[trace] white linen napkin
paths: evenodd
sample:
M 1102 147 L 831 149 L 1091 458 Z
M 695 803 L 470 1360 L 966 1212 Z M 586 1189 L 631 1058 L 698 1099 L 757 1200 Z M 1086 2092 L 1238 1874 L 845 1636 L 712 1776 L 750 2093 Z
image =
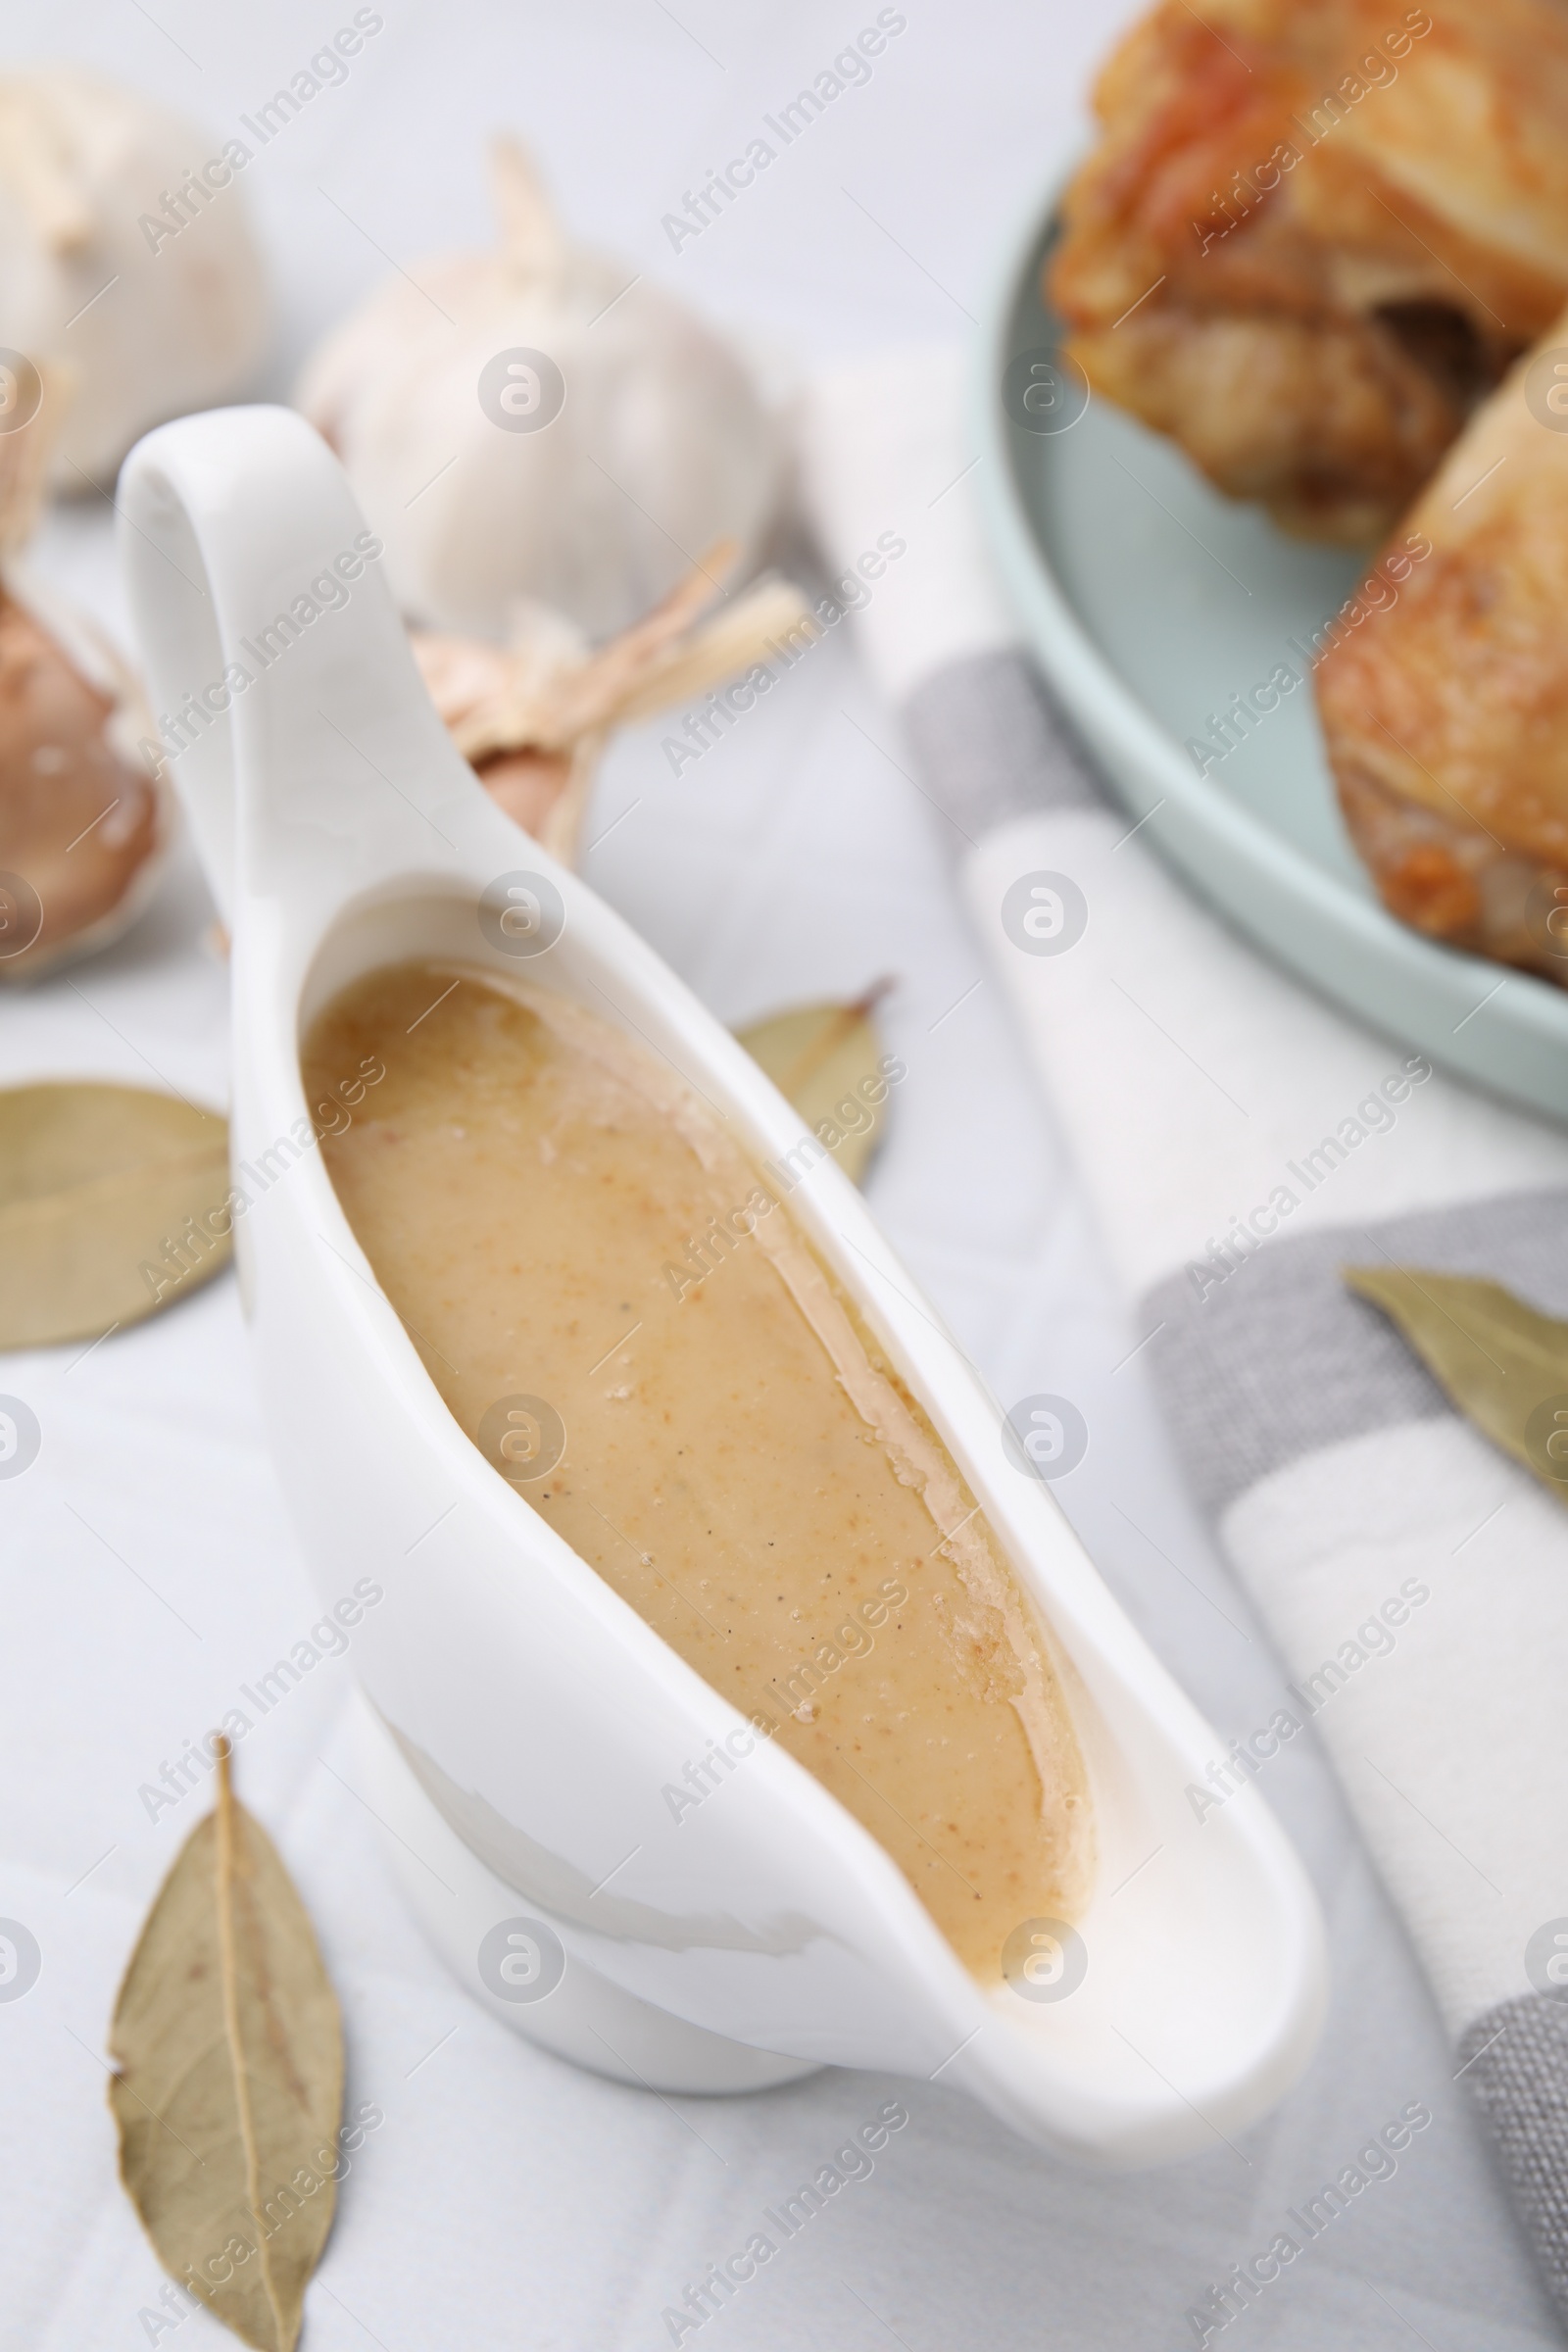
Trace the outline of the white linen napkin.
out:
M 1146 1342 L 1152 1372 L 1193 1486 L 1270 1630 L 1291 1681 L 1286 1701 L 1188 1791 L 1200 1820 L 1266 1786 L 1270 1759 L 1310 1723 L 1325 1741 L 1372 1854 L 1409 1928 L 1559 2309 L 1568 2313 L 1568 1526 L 1562 1503 L 1460 1418 L 1377 1310 L 1345 1289 L 1343 1266 L 1396 1262 L 1494 1277 L 1548 1312 L 1568 1316 L 1568 1138 L 1441 1074 L 1406 1045 L 1360 1029 L 1260 959 L 1157 862 L 1158 816 L 1137 829 L 1101 790 L 1023 654 L 985 559 L 958 354 L 903 354 L 816 382 L 802 416 L 802 479 L 814 527 L 852 601 L 863 653 L 906 732 L 912 782 L 936 808 L 970 911 L 1071 1144 Z M 897 562 L 875 571 L 878 539 L 906 543 Z

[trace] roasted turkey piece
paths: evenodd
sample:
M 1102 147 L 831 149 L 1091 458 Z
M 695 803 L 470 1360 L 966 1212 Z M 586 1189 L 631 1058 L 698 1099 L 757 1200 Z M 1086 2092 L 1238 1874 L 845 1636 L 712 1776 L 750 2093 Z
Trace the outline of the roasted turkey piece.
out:
M 1046 271 L 1048 296 L 1094 389 L 1176 440 L 1223 492 L 1263 502 L 1282 526 L 1304 537 L 1365 545 L 1381 538 L 1427 480 L 1473 408 L 1568 300 L 1568 10 L 1557 0 L 1438 0 L 1432 11 L 1370 0 L 1165 0 L 1121 42 L 1095 94 L 1102 135 L 1064 199 L 1064 231 Z
M 1568 982 L 1568 311 L 1476 416 L 1399 529 L 1431 541 L 1432 555 L 1411 568 L 1396 597 L 1345 627 L 1315 671 L 1315 693 L 1342 806 L 1354 842 L 1391 911 L 1426 934 Z

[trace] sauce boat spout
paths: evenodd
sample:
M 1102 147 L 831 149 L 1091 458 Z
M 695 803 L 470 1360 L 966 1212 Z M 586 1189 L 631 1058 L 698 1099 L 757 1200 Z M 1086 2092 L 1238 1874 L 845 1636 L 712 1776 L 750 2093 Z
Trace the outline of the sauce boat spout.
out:
M 1325 1998 L 1321 1924 L 1303 1871 L 1252 1785 L 1196 1804 L 1223 1748 L 1106 1592 L 976 1374 L 899 1264 L 861 1198 L 748 1055 L 616 914 L 500 812 L 450 742 L 419 682 L 380 560 L 334 457 L 300 417 L 268 408 L 227 410 L 162 427 L 134 450 L 122 476 L 122 559 L 166 753 L 233 944 L 232 1228 L 263 1409 L 276 1469 L 324 1610 L 351 1635 L 365 1716 L 358 1790 L 395 1833 L 392 1859 L 434 1942 L 492 2013 L 582 2064 L 662 2089 L 752 2089 L 824 2063 L 893 2071 L 968 2091 L 1020 2132 L 1095 2165 L 1142 2164 L 1218 2145 L 1273 2103 L 1308 2059 Z M 656 1060 L 787 1200 L 787 1221 L 970 1497 L 1037 1626 L 1076 1740 L 1098 1835 L 1098 1874 L 1072 1918 L 1018 1921 L 1019 1965 L 970 1973 L 886 1847 L 783 1744 L 718 1693 L 532 1505 L 449 1411 L 423 1336 L 396 1314 L 329 1179 L 321 1141 L 377 1120 L 371 1078 L 302 1073 L 302 1041 L 361 982 L 432 960 L 505 989 L 551 992 Z M 518 1222 L 539 1195 L 517 1153 Z

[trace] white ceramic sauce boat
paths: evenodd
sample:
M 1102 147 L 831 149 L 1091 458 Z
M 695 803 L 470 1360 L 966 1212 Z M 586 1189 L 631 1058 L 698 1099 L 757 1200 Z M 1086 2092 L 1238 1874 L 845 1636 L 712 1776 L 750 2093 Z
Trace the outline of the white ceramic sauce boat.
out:
M 338 989 L 373 966 L 423 955 L 529 974 L 649 1042 L 710 1099 L 760 1162 L 799 1146 L 801 1122 L 746 1054 L 623 921 L 499 812 L 447 737 L 418 677 L 380 566 L 351 553 L 365 526 L 334 456 L 293 413 L 266 408 L 220 411 L 163 427 L 139 443 L 121 479 L 122 551 L 155 707 L 192 738 L 172 768 L 233 949 L 233 1164 L 253 1203 L 235 1222 L 241 1287 L 274 1461 L 324 1606 L 369 1575 L 385 1592 L 354 1632 L 354 1658 L 373 1726 L 362 1764 L 411 1896 L 466 1986 L 515 2027 L 599 2071 L 667 2089 L 757 2088 L 829 2062 L 960 2084 L 1023 2134 L 1095 2164 L 1135 2165 L 1206 2148 L 1254 2119 L 1287 2088 L 1310 2055 L 1325 1996 L 1321 1924 L 1299 1862 L 1250 1787 L 1199 1822 L 1186 1791 L 1224 1749 L 1112 1601 L 1047 1491 L 1004 1454 L 999 1410 L 892 1253 L 858 1192 L 824 1156 L 791 1195 L 791 1210 L 927 1410 L 1049 1627 L 1090 1773 L 1100 1839 L 1098 1889 L 1077 1927 L 1088 1971 L 1066 1998 L 984 1988 L 964 1970 L 885 1850 L 802 1765 L 767 1740 L 679 1821 L 661 1792 L 745 1721 L 567 1546 L 462 1433 L 370 1272 L 315 1150 L 298 1060 L 301 1031 Z M 522 873 L 560 897 L 560 937 L 519 968 L 480 894 Z M 493 1936 L 521 1919 L 544 1923 L 520 1960 L 496 1975 Z M 565 1972 L 545 1998 L 536 1962 L 555 1932 Z

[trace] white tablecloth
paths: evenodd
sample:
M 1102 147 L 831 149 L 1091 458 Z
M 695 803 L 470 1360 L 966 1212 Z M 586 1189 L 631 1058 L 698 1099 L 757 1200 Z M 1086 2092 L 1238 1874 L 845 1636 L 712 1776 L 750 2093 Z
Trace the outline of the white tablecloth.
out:
M 482 232 L 479 141 L 498 124 L 527 137 L 579 228 L 807 366 L 841 353 L 965 332 L 1010 224 L 1074 135 L 1082 90 L 1108 26 L 1088 10 L 906 0 L 907 30 L 725 218 L 673 255 L 659 220 L 877 12 L 653 0 L 582 6 L 381 3 L 385 30 L 245 179 L 281 288 L 274 391 L 317 332 L 397 258 Z M 1269 1714 L 1281 1674 L 1187 1507 L 1068 1168 L 949 888 L 945 845 L 840 630 L 678 783 L 651 727 L 619 743 L 599 783 L 584 869 L 727 1021 L 897 974 L 884 1019 L 910 1071 L 870 1195 L 892 1237 L 1001 1396 L 1064 1392 L 1089 1420 L 1089 1455 L 1057 1491 L 1110 1584 L 1227 1740 Z M 44 1967 L 27 1997 L 0 2005 L 0 2342 L 31 2352 L 122 2352 L 157 2339 L 161 2275 L 117 2181 L 102 2051 L 117 1981 L 146 1905 L 205 1795 L 149 1820 L 137 1792 L 318 1615 L 261 1439 L 232 1278 L 106 1345 L 0 1359 L 0 1386 L 31 1403 L 44 1433 L 34 1468 L 0 1486 L 0 1909 L 37 1936 Z M 1089 2178 L 1025 2148 L 956 2093 L 901 2083 L 909 2129 L 702 2333 L 728 2346 L 1156 2352 L 1198 2340 L 1187 2314 L 1408 2100 L 1428 2101 L 1437 2123 L 1236 2323 L 1254 2349 L 1543 2347 L 1558 2342 L 1418 1976 L 1316 1751 L 1303 1739 L 1276 1766 L 1270 1794 L 1312 1868 L 1329 1921 L 1335 1998 L 1320 2056 L 1281 2112 L 1239 2143 L 1153 2177 Z M 354 1777 L 350 1659 L 325 1662 L 245 1740 L 243 1793 L 276 1835 L 318 1924 L 347 2018 L 351 2101 L 376 2100 L 387 2118 L 356 2157 L 308 2310 L 307 2352 L 503 2351 L 649 2352 L 670 2340 L 660 2314 L 892 2092 L 887 2082 L 832 2072 L 752 2099 L 665 2101 L 574 2073 L 494 2024 L 444 1972 L 405 1915 Z M 187 867 L 133 935 L 97 961 L 0 1003 L 0 1080 L 90 1072 L 224 1100 L 226 971 L 200 944 L 210 910 Z M 63 53 L 143 85 L 226 132 L 353 14 L 181 0 L 73 0 L 43 28 L 5 27 L 6 57 Z M 88 504 L 49 525 L 45 568 L 118 622 L 107 509 Z M 178 2326 L 180 2352 L 230 2340 L 200 2312 Z

